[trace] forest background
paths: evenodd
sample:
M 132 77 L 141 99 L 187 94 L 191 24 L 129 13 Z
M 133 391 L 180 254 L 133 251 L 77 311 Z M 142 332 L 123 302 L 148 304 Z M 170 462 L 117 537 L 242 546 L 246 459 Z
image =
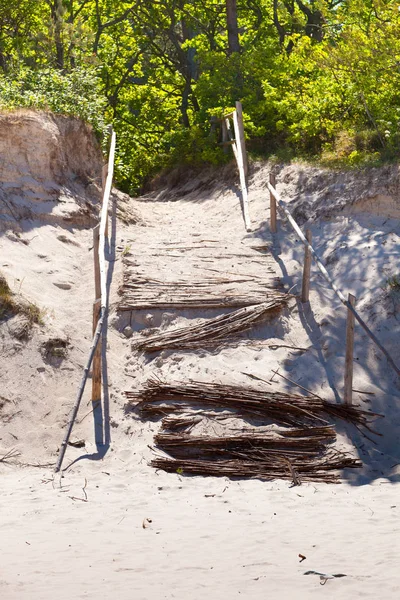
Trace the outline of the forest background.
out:
M 391 0 L 136 0 L 0 0 L 0 110 L 33 107 L 81 117 L 91 124 L 105 146 L 107 125 L 112 124 L 117 133 L 118 149 L 116 172 L 120 188 L 136 195 L 157 172 L 177 166 L 223 163 L 227 158 L 218 142 L 218 127 L 212 127 L 212 119 L 232 110 L 237 99 L 243 104 L 246 135 L 250 152 L 257 156 L 276 156 L 279 160 L 300 157 L 326 164 L 355 167 L 396 159 L 400 146 L 400 4 Z

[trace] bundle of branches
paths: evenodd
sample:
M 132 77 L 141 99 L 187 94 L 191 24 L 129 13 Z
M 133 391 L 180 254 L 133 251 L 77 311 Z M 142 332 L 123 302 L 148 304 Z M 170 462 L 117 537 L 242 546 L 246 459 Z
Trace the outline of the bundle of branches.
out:
M 280 286 L 280 280 L 276 276 L 264 279 L 245 278 L 237 279 L 231 279 L 224 277 L 192 280 L 190 279 L 170 281 L 138 277 L 130 273 L 125 273 L 124 281 L 118 293 L 123 296 L 118 310 L 124 311 L 136 308 L 169 308 L 178 307 L 197 308 L 242 307 L 262 303 L 276 298 L 280 298 L 282 294 L 274 288 Z
M 310 428 L 310 436 L 302 429 L 298 436 L 295 429 L 291 436 L 286 436 L 284 431 L 269 431 L 261 433 L 254 430 L 234 435 L 222 435 L 217 437 L 206 435 L 197 436 L 183 433 L 169 433 L 163 432 L 156 435 L 155 440 L 159 448 L 176 458 L 184 458 L 189 456 L 197 458 L 222 457 L 226 459 L 234 458 L 239 456 L 250 460 L 260 457 L 277 455 L 292 458 L 317 457 L 326 451 L 327 445 L 335 441 L 336 434 L 333 426 L 315 428 L 317 432 Z
M 211 460 L 180 458 L 176 459 L 162 456 L 154 458 L 150 463 L 154 468 L 176 473 L 211 476 L 246 477 L 254 477 L 266 480 L 280 479 L 295 480 L 297 484 L 302 481 L 322 481 L 328 483 L 339 483 L 339 474 L 332 472 L 346 468 L 354 468 L 362 466 L 359 460 L 340 453 L 332 452 L 321 458 L 298 457 L 289 459 L 285 456 L 274 455 L 270 456 L 266 453 L 252 461 L 248 457 L 231 459 Z
M 332 404 L 316 396 L 307 396 L 268 389 L 261 390 L 238 385 L 230 385 L 215 383 L 197 382 L 183 383 L 173 382 L 168 384 L 156 379 L 150 379 L 142 391 L 131 391 L 125 392 L 131 404 L 135 404 L 139 409 L 144 417 L 163 416 L 170 413 L 186 411 L 193 407 L 202 408 L 218 407 L 230 410 L 241 416 L 245 415 L 265 419 L 269 419 L 276 423 L 287 426 L 301 427 L 308 425 L 328 424 L 322 416 L 327 414 L 344 419 L 358 426 L 362 425 L 370 430 L 367 420 L 377 414 L 365 411 L 353 406 Z
M 277 314 L 288 302 L 290 295 L 281 294 L 267 302 L 238 309 L 228 314 L 209 319 L 197 325 L 190 325 L 169 331 L 154 334 L 138 342 L 136 348 L 143 351 L 152 352 L 170 348 L 190 349 L 201 348 L 218 345 L 221 341 L 233 336 L 239 332 L 247 330 L 268 317 Z
M 194 413 L 195 414 L 190 414 L 174 416 L 169 416 L 165 417 L 162 421 L 162 426 L 164 430 L 173 431 L 188 431 L 198 424 L 202 421 L 202 415 Z

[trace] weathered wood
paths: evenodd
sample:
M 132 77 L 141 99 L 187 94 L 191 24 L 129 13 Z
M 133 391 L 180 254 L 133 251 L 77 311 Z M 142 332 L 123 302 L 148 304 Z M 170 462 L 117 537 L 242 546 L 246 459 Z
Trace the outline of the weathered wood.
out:
M 224 154 L 229 152 L 229 145 L 232 145 L 233 141 L 234 140 L 229 140 L 228 131 L 225 119 L 221 119 L 221 127 L 222 137 L 221 144 L 223 147 Z
M 102 354 L 101 347 L 101 338 L 100 338 L 95 351 L 93 359 L 92 372 L 92 403 L 101 400 L 102 380 L 101 374 L 102 366 L 102 362 L 101 358 Z M 93 335 L 95 334 L 100 315 L 101 305 L 100 299 L 97 299 L 93 304 Z
M 101 304 L 102 308 L 106 307 L 107 298 L 106 281 L 105 241 L 105 232 L 108 219 L 108 206 L 111 190 L 113 177 L 116 136 L 114 131 L 112 131 L 108 165 L 106 182 L 105 184 L 103 197 L 100 227 L 99 252 L 101 280 Z
M 345 364 L 344 387 L 344 400 L 345 404 L 350 405 L 352 404 L 353 367 L 354 339 L 354 332 L 355 318 L 353 313 L 349 308 L 347 314 L 346 339 L 346 351 Z M 349 293 L 348 296 L 348 303 L 353 307 L 355 307 L 356 297 Z
M 93 228 L 93 248 L 94 268 L 95 290 L 95 299 L 100 298 L 101 294 L 100 272 L 99 251 L 99 234 L 100 224 Z
M 309 247 L 305 245 L 304 261 L 301 299 L 302 303 L 305 303 L 309 301 L 310 279 L 311 268 L 312 256 Z M 307 229 L 305 235 L 306 239 L 311 247 L 312 241 L 312 233 L 310 229 Z
M 243 165 L 246 182 L 247 184 L 248 170 L 248 160 L 246 148 L 244 129 L 243 115 L 242 106 L 241 102 L 237 101 L 236 104 L 236 111 L 238 124 L 238 128 L 241 148 L 242 149 Z
M 388 362 L 395 372 L 400 376 L 400 369 L 396 364 L 390 354 L 361 317 L 353 306 L 348 302 L 339 288 L 335 284 L 329 275 L 324 265 L 319 258 L 313 247 L 309 244 L 297 223 L 293 218 L 283 202 L 275 188 L 269 183 L 266 184 L 270 192 L 274 195 L 279 207 L 280 207 L 285 214 L 290 224 L 304 245 L 308 246 L 318 268 L 328 283 L 340 300 L 353 314 L 355 318 L 375 344 L 385 356 Z
M 270 229 L 272 233 L 277 233 L 277 212 L 275 196 L 270 191 Z M 269 181 L 271 186 L 276 187 L 276 178 L 274 173 L 269 173 Z
M 246 230 L 250 232 L 251 225 L 248 208 L 248 199 L 246 179 L 244 164 L 244 160 L 243 149 L 241 141 L 241 137 L 238 119 L 238 114 L 236 110 L 233 115 L 233 119 L 236 144 L 232 146 L 234 150 L 234 152 L 238 167 L 239 173 L 240 182 L 242 194 L 243 208 L 243 214 L 245 222 Z M 236 153 L 235 151 L 236 146 Z
M 103 203 L 104 201 L 104 195 L 108 172 L 108 166 L 107 162 L 104 166 L 103 164 L 102 173 L 102 193 Z M 105 237 L 109 238 L 108 237 L 108 214 L 107 212 L 107 217 L 105 225 Z

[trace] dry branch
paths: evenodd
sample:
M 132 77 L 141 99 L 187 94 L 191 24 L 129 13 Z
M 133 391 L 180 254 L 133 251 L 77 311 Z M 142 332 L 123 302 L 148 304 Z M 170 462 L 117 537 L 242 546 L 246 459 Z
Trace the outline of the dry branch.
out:
M 18 450 L 14 449 L 10 449 L 12 450 L 8 450 L 4 455 L 0 456 L 0 462 L 1 462 L 5 463 L 17 458 L 21 454 Z

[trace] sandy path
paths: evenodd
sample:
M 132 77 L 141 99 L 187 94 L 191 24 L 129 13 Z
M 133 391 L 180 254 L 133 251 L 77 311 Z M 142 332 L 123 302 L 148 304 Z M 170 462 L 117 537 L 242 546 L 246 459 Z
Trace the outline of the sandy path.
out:
M 155 472 L 147 464 L 156 423 L 143 423 L 123 413 L 124 390 L 140 384 L 153 373 L 170 378 L 210 378 L 231 382 L 248 382 L 243 371 L 265 376 L 278 366 L 302 383 L 334 398 L 331 382 L 340 390 L 343 355 L 341 337 L 345 324 L 342 320 L 320 338 L 306 326 L 312 319 L 300 318 L 296 309 L 282 316 L 278 323 L 262 327 L 254 334 L 261 344 L 230 346 L 215 352 L 163 352 L 151 358 L 136 355 L 121 332 L 126 323 L 113 312 L 110 320 L 119 327 L 108 332 L 108 362 L 112 445 L 102 460 L 82 460 L 82 450 L 69 448 L 65 466 L 76 460 L 59 480 L 47 469 L 17 469 L 1 466 L 2 490 L 0 498 L 1 551 L 0 594 L 6 600 L 39 600 L 107 597 L 140 600 L 171 598 L 224 600 L 231 597 L 301 599 L 398 598 L 400 579 L 397 556 L 399 551 L 399 467 L 384 467 L 398 462 L 399 435 L 387 423 L 378 427 L 389 434 L 376 446 L 358 439 L 360 456 L 365 451 L 366 469 L 339 486 L 307 485 L 292 488 L 287 482 L 233 481 L 215 478 L 191 478 Z M 191 242 L 195 239 L 217 239 L 229 249 L 268 239 L 265 229 L 265 192 L 251 195 L 255 231 L 246 235 L 236 194 L 228 192 L 195 202 L 189 197 L 181 201 L 137 203 L 145 226 L 139 225 L 118 231 L 119 256 L 129 244 L 131 254 L 145 252 L 144 245 L 155 246 L 163 239 Z M 361 353 L 356 383 L 386 394 L 394 423 L 397 417 L 395 389 L 380 362 L 379 380 L 369 368 L 370 355 Z M 285 283 L 292 286 L 302 252 L 288 233 L 282 242 L 279 256 L 288 270 Z M 331 301 L 325 288 L 312 289 L 311 300 L 314 320 L 332 319 L 338 309 Z M 152 325 L 166 327 L 188 321 L 194 314 L 160 310 L 151 312 Z M 86 457 L 96 452 L 89 417 L 73 431 L 77 438 L 84 438 Z M 283 348 L 271 350 L 262 341 L 284 341 L 310 350 L 299 354 Z M 307 570 L 348 575 L 320 586 L 316 575 L 303 576 Z M 145 325 L 146 310 L 134 317 L 135 336 Z M 116 261 L 112 303 L 117 301 L 116 291 L 122 265 Z M 53 431 L 53 448 L 60 442 L 58 426 Z M 346 268 L 342 268 L 341 283 L 346 285 Z M 353 431 L 341 430 L 343 441 Z M 298 553 L 308 557 L 300 565 Z M 143 529 L 144 518 L 153 521 Z M 341 225 L 331 235 L 341 235 Z M 316 225 L 316 240 L 321 229 Z
M 177 476 L 115 474 L 109 475 L 91 473 L 86 489 L 88 503 L 69 499 L 70 494 L 82 498 L 83 476 L 67 476 L 64 483 L 69 491 L 63 494 L 52 489 L 50 483 L 40 483 L 40 478 L 25 473 L 6 477 L 2 487 L 12 491 L 3 495 L 1 511 L 2 529 L 2 563 L 0 581 L 1 597 L 10 600 L 37 598 L 95 598 L 99 595 L 144 600 L 163 598 L 203 598 L 204 594 L 219 600 L 228 597 L 262 598 L 268 596 L 303 599 L 323 596 L 327 598 L 397 598 L 400 579 L 397 563 L 400 508 L 390 485 L 380 481 L 367 488 L 312 486 L 293 488 L 280 482 L 267 484 L 256 481 L 239 482 L 211 479 L 182 479 Z M 347 574 L 346 578 L 328 581 L 323 590 L 316 575 L 304 576 L 306 570 Z M 146 529 L 141 526 L 145 517 L 153 520 Z M 308 558 L 299 565 L 298 553 Z

